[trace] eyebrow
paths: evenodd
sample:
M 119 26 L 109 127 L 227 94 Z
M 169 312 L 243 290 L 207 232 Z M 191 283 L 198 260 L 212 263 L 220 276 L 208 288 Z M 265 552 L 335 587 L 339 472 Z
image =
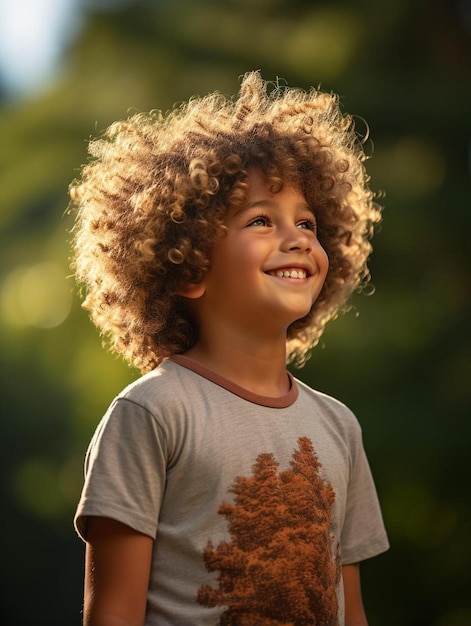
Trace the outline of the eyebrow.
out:
M 247 205 L 245 205 L 239 208 L 234 215 L 237 215 L 243 211 L 259 207 L 278 208 L 279 204 L 274 200 L 257 200 Z M 309 211 L 315 218 L 315 213 L 313 208 L 306 202 L 301 202 L 296 204 L 296 208 Z
M 254 208 L 261 206 L 265 206 L 277 208 L 280 204 L 274 200 L 270 200 L 260 199 L 262 200 L 257 200 L 241 207 L 241 210 L 244 210 Z M 312 209 L 307 202 L 300 202 L 296 204 L 296 208 L 306 209 L 312 212 Z

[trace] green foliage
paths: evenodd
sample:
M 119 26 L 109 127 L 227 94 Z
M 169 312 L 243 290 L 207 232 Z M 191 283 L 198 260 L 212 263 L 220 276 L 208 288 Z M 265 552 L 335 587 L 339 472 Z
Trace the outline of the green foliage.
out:
M 83 454 L 96 424 L 113 395 L 138 374 L 105 352 L 80 306 L 68 265 L 68 233 L 73 221 L 67 214 L 67 187 L 86 157 L 86 140 L 131 111 L 171 108 L 175 102 L 215 90 L 234 94 L 241 73 L 260 68 L 266 79 L 284 78 L 290 85 L 317 86 L 339 93 L 347 111 L 358 114 L 358 130 L 366 135 L 363 116 L 370 124 L 373 189 L 386 190 L 384 222 L 376 238 L 371 265 L 376 292 L 373 298 L 356 297 L 354 303 L 361 315 L 349 314 L 332 323 L 308 365 L 296 374 L 315 387 L 338 397 L 354 408 L 362 424 L 392 544 L 391 552 L 362 565 L 363 589 L 371 623 L 386 626 L 463 626 L 471 621 L 467 582 L 470 554 L 468 452 L 471 367 L 468 166 L 467 162 L 471 64 L 469 28 L 463 3 L 356 0 L 352 2 L 214 0 L 162 0 L 158 2 L 122 2 L 104 12 L 89 10 L 83 33 L 65 57 L 58 81 L 30 99 L 0 108 L 0 294 L 1 486 L 4 528 L 1 622 L 10 626 L 80 624 L 83 547 L 72 531 L 72 517 L 81 486 Z

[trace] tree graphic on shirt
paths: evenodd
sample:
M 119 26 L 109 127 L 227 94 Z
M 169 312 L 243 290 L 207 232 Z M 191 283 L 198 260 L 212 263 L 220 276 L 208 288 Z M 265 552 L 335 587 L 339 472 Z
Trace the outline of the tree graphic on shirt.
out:
M 231 540 L 222 542 L 215 548 L 210 540 L 204 552 L 204 561 L 209 572 L 218 572 L 218 587 L 202 586 L 198 591 L 198 602 L 206 607 L 227 606 L 218 623 L 224 626 L 336 626 L 338 622 L 337 588 L 340 578 L 340 561 L 338 545 L 332 555 L 331 514 L 335 494 L 331 485 L 323 480 L 319 474 L 320 463 L 309 438 L 301 437 L 288 470 L 278 472 L 279 465 L 272 454 L 262 453 L 257 458 L 250 477 L 238 477 L 230 490 L 234 495 L 234 504 L 222 504 L 218 512 L 226 517 Z

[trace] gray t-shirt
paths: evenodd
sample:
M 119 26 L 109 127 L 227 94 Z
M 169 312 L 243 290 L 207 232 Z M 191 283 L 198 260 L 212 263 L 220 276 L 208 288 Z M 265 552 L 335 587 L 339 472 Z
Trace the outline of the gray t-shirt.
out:
M 290 376 L 291 390 L 282 398 L 269 398 L 249 392 L 181 355 L 166 362 L 128 387 L 115 399 L 97 429 L 88 449 L 85 467 L 85 483 L 74 522 L 79 535 L 86 540 L 88 515 L 113 518 L 155 539 L 145 626 L 208 626 L 222 623 L 246 625 L 303 623 L 321 626 L 344 626 L 344 606 L 340 564 L 357 563 L 389 548 L 376 493 L 362 443 L 360 426 L 350 410 L 334 399 L 316 391 Z

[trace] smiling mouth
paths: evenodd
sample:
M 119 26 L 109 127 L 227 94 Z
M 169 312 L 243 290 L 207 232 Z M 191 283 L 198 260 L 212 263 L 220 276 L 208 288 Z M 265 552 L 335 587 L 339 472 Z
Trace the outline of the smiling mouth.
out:
M 307 278 L 307 274 L 306 270 L 298 268 L 288 268 L 284 269 L 280 269 L 267 272 L 270 275 L 275 276 L 281 278 L 286 278 L 303 279 Z

